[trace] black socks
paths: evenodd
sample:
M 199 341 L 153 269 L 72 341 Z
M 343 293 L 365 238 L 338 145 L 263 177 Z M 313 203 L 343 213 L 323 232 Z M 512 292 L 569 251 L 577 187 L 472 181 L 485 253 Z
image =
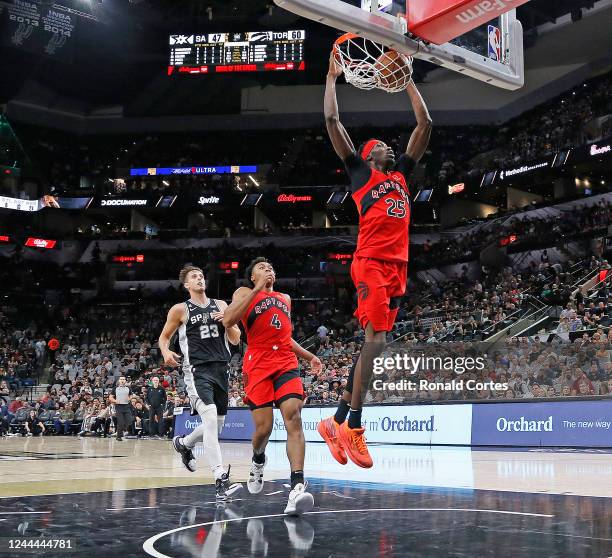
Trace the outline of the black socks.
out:
M 298 483 L 304 484 L 304 474 L 303 470 L 299 470 L 297 471 L 292 471 L 291 474 L 291 488 L 293 489 Z
M 259 454 L 254 452 L 253 455 L 252 462 L 261 465 L 265 463 L 265 454 L 264 452 L 260 453 Z
M 342 399 L 336 411 L 334 418 L 337 424 L 341 424 L 345 421 L 350 409 L 350 405 L 343 399 Z
M 351 407 L 349 415 L 348 424 L 349 428 L 353 429 L 362 427 L 361 421 L 362 409 L 352 409 Z

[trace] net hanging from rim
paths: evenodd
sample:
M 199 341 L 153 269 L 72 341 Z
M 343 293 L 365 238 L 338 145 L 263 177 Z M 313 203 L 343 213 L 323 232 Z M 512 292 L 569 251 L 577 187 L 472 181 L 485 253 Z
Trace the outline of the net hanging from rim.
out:
M 342 69 L 347 82 L 360 89 L 369 90 L 376 88 L 392 93 L 405 90 L 412 77 L 412 66 L 413 58 L 396 52 L 389 48 L 365 38 L 351 33 L 346 33 L 336 40 L 333 47 L 334 58 Z

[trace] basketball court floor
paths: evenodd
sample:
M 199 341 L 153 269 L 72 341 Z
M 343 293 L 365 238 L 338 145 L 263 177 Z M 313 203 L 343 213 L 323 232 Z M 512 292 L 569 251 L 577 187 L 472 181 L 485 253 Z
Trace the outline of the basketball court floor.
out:
M 71 550 L 27 550 L 45 556 L 269 557 L 472 557 L 476 556 L 553 557 L 612 557 L 612 453 L 604 450 L 475 450 L 471 448 L 373 445 L 374 468 L 367 470 L 336 464 L 323 443 L 307 443 L 306 471 L 315 500 L 315 510 L 297 519 L 282 515 L 289 489 L 284 443 L 271 443 L 268 450 L 267 482 L 261 495 L 253 496 L 246 491 L 223 505 L 216 504 L 212 479 L 198 445 L 198 472 L 187 473 L 169 441 L 50 438 L 5 438 L 0 441 L 0 556 L 21 556 L 26 550 L 10 550 L 11 538 L 70 540 Z M 247 442 L 227 442 L 222 444 L 226 463 L 231 463 L 233 481 L 245 481 L 252 450 Z

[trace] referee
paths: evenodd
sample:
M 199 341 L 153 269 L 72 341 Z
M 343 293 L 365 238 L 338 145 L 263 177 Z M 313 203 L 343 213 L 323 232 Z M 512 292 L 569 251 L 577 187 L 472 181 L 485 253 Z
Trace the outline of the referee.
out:
M 125 376 L 120 376 L 116 385 L 109 397 L 109 401 L 115 405 L 116 417 L 117 422 L 116 429 L 117 440 L 121 442 L 124 431 L 129 430 L 133 419 L 132 413 L 130 407 L 130 397 L 132 393 L 131 388 L 126 385 L 126 380 Z

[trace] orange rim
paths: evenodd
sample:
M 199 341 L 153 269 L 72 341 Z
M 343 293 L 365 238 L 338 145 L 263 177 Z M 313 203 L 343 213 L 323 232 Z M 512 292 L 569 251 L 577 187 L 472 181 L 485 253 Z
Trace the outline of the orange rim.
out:
M 334 45 L 339 45 L 351 39 L 360 38 L 360 36 L 356 34 L 352 33 L 345 33 L 337 39 L 334 43 Z

